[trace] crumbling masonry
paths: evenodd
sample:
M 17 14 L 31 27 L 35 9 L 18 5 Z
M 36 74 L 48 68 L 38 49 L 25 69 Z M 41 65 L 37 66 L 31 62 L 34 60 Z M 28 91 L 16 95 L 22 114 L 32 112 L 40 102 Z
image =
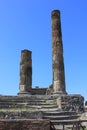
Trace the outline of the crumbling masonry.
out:
M 21 53 L 20 69 L 20 93 L 27 94 L 29 93 L 29 89 L 30 91 L 32 87 L 32 59 L 31 58 L 32 52 L 27 50 L 23 50 Z
M 63 52 L 62 35 L 61 28 L 60 11 L 58 10 L 54 10 L 51 15 L 52 21 L 52 65 L 53 79 L 52 83 L 53 89 L 51 92 L 51 93 L 58 94 L 66 94 L 65 78 L 64 65 Z M 31 93 L 28 91 L 31 91 L 32 85 L 32 64 L 31 51 L 25 50 L 24 49 L 21 53 L 21 57 L 20 70 L 20 92 L 18 93 L 22 94 L 26 94 Z
M 62 33 L 61 28 L 60 11 L 58 10 L 54 10 L 51 15 L 52 21 L 52 78 L 52 85 L 48 85 L 51 87 L 45 88 L 32 88 L 32 52 L 26 49 L 21 51 L 20 72 L 19 92 L 18 95 L 14 96 L 1 96 L 0 94 L 0 130 L 48 130 L 52 130 L 55 128 L 55 130 L 61 129 L 60 128 L 57 122 L 61 123 L 63 121 L 71 121 L 76 119 L 80 119 L 78 114 L 80 114 L 84 112 L 84 100 L 83 96 L 79 95 L 76 94 L 72 95 L 67 94 L 66 89 L 65 80 L 64 63 L 63 54 Z M 70 127 L 66 127 L 67 130 Z

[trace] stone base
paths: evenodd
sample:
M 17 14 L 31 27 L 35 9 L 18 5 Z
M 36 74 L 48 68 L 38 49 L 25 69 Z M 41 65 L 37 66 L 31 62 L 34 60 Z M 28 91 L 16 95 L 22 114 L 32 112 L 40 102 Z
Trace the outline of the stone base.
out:
M 23 96 L 21 95 L 25 96 L 30 95 L 32 94 L 29 92 L 19 92 L 18 95 Z
M 62 91 L 59 91 L 51 93 L 55 96 L 60 95 L 66 95 L 67 93 Z

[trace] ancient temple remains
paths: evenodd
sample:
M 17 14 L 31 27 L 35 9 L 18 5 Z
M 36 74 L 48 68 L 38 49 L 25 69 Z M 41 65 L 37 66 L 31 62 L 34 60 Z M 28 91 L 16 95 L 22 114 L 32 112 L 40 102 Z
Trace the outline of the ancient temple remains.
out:
M 80 114 L 84 112 L 84 97 L 79 94 L 67 94 L 66 89 L 65 78 L 64 65 L 63 52 L 62 33 L 61 28 L 60 11 L 58 10 L 53 10 L 51 14 L 52 22 L 52 81 L 51 85 L 48 86 L 48 88 L 37 88 L 39 87 L 33 88 L 32 85 L 32 52 L 28 50 L 25 49 L 21 51 L 20 71 L 19 92 L 16 96 L 1 96 L 0 94 L 0 130 L 5 130 L 9 129 L 14 130 L 30 130 L 28 129 L 35 130 L 51 130 L 54 128 L 56 130 L 60 129 L 58 124 L 58 120 L 60 124 L 60 122 L 65 121 L 79 120 Z
M 58 10 L 54 10 L 51 15 L 52 21 L 52 71 L 53 73 L 52 78 L 53 76 L 52 85 L 51 84 L 52 88 L 50 95 L 51 94 L 66 94 L 65 76 L 64 67 L 63 51 L 62 36 L 61 28 L 60 11 Z M 28 50 L 23 50 L 21 53 L 20 71 L 20 90 L 19 94 L 30 94 L 30 91 L 33 91 L 32 86 L 32 61 L 31 54 L 32 52 Z M 48 88 L 46 92 L 48 95 Z M 38 90 L 39 92 L 39 89 Z
M 53 10 L 51 14 L 52 26 L 52 84 L 47 87 L 49 88 L 33 88 L 32 85 L 32 52 L 28 50 L 22 50 L 21 53 L 20 71 L 20 76 L 19 91 L 18 95 L 24 96 L 35 95 L 45 95 L 56 96 L 58 100 L 57 103 L 57 104 L 61 109 L 66 110 L 75 110 L 79 112 L 79 111 L 83 111 L 83 104 L 84 98 L 80 95 L 71 95 L 67 94 L 66 90 L 65 77 L 64 65 L 63 50 L 62 35 L 61 26 L 60 11 L 58 10 Z M 75 107 L 73 106 L 74 104 L 72 103 L 75 103 Z M 72 101 L 75 100 L 77 101 Z M 76 107 L 77 106 L 79 107 Z

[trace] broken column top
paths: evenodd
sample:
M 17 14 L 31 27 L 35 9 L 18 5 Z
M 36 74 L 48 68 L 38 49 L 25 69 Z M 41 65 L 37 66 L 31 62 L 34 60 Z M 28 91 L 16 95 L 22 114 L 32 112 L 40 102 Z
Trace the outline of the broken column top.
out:
M 54 17 L 59 17 L 60 15 L 60 11 L 58 10 L 53 10 L 51 16 L 52 14 L 52 17 L 56 16 Z
M 25 59 L 28 59 L 26 58 L 31 59 L 32 57 L 32 51 L 25 49 L 21 51 L 21 57 Z
M 32 51 L 25 49 L 21 51 L 21 53 L 30 54 L 32 53 Z

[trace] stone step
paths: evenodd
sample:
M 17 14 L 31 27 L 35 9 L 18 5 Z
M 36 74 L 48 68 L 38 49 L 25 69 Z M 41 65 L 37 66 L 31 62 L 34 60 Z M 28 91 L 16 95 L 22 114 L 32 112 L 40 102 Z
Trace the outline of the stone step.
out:
M 42 111 L 38 110 L 40 111 L 34 111 L 36 110 L 32 111 L 28 111 L 24 110 L 26 111 L 20 111 L 22 110 L 18 111 L 14 110 L 15 111 L 8 111 L 0 112 L 0 119 L 4 118 L 2 119 L 7 118 L 11 118 L 12 120 L 12 118 L 16 119 L 14 118 L 18 119 L 16 118 L 21 119 L 27 119 L 25 118 L 30 119 L 37 118 L 37 116 L 39 116 L 43 119 L 50 119 L 53 124 L 55 125 L 56 122 L 60 120 L 70 120 L 75 119 L 78 117 L 76 116 L 69 116 L 71 117 L 67 116 L 54 116 L 56 117 L 51 116 L 47 117 L 49 116 L 44 116 Z
M 45 108 L 35 107 L 31 108 L 27 107 L 29 108 L 23 107 L 25 108 L 4 108 L 0 109 L 0 112 L 17 112 L 28 111 L 32 112 L 33 111 L 37 111 L 40 112 L 38 111 L 47 112 L 54 111 L 58 111 L 59 108 Z
M 43 101 L 31 101 L 25 102 L 21 102 L 15 101 L 17 102 L 0 102 L 0 108 L 8 108 L 13 107 L 11 108 L 15 107 L 13 108 L 20 107 L 29 107 L 34 105 L 39 106 L 44 106 L 42 107 L 46 106 L 47 106 L 47 107 L 51 105 L 51 108 L 53 106 L 54 107 L 58 105 L 54 105 L 56 104 L 54 102 L 46 101 L 47 102 Z
M 79 116 L 79 114 L 78 116 L 76 112 L 72 112 L 64 111 L 58 110 L 60 111 L 52 111 L 46 112 L 48 111 L 44 112 L 43 113 L 44 117 L 42 118 L 46 119 L 50 119 L 52 123 L 53 127 L 54 125 L 55 130 L 62 130 L 63 128 L 63 126 L 59 125 L 58 126 L 58 122 L 60 122 L 66 120 L 73 120 L 78 118 Z M 65 128 L 66 129 L 69 127 L 66 125 Z
M 63 130 L 63 126 L 61 125 L 54 125 L 55 130 Z
M 55 99 L 57 98 L 50 95 L 29 95 L 27 96 L 0 96 L 0 100 L 3 100 L 1 101 L 6 100 L 10 100 L 8 101 L 13 100 L 38 100 L 36 99 L 41 100 L 50 100 Z
M 3 97 L 0 97 L 0 108 L 2 109 L 7 108 L 7 109 L 11 108 L 9 109 L 13 108 L 11 109 L 16 108 L 22 108 L 20 109 L 24 108 L 37 109 L 47 109 L 47 112 L 49 108 L 50 109 L 52 110 L 52 108 L 58 108 L 58 106 L 56 105 L 54 100 L 52 96 L 52 98 L 48 96 L 44 97 L 46 96 L 32 96 L 24 97 L 26 96 L 23 97 L 15 96 L 11 98 L 11 96 L 7 96 Z M 42 99 L 43 98 L 45 99 Z
M 55 105 L 45 105 L 47 104 L 43 105 L 37 105 L 23 104 L 16 104 L 10 105 L 7 104 L 0 106 L 0 109 L 5 108 L 30 108 L 34 109 L 32 108 L 44 109 L 47 108 L 45 109 L 55 108 L 59 108 Z
M 60 121 L 60 125 L 62 121 L 64 121 L 67 122 L 65 121 L 69 122 L 69 123 L 65 123 L 68 125 L 72 125 L 72 122 L 70 123 L 70 121 L 75 121 L 76 121 L 77 117 L 76 119 L 72 119 L 64 120 L 51 120 L 51 124 L 55 126 L 56 124 L 56 127 L 59 123 Z
M 35 105 L 33 104 L 38 105 L 52 105 L 56 104 L 53 100 L 49 101 L 50 100 L 44 101 L 45 100 L 41 101 L 36 100 L 34 101 L 26 101 L 20 102 L 22 101 L 17 101 L 13 102 L 15 101 L 9 102 L 11 101 L 6 101 L 0 102 L 0 106 L 7 105 L 18 105 L 16 104 L 21 105 L 19 104 L 24 105 Z
M 33 101 L 29 102 L 19 102 L 15 101 L 17 102 L 0 102 L 0 106 L 9 105 L 54 105 L 54 103 L 52 102 L 47 103 L 45 102 L 31 102 Z
M 79 117 L 76 115 L 70 115 L 72 116 L 68 115 L 63 115 L 61 116 L 46 116 L 42 117 L 45 119 L 56 120 L 71 120 L 69 119 L 73 120 L 71 119 L 77 119 Z
M 77 113 L 75 112 L 64 111 L 58 110 L 59 111 L 54 111 L 46 112 L 42 113 L 46 116 L 57 116 L 64 115 L 62 116 L 67 115 L 77 115 Z
M 72 130 L 73 129 L 73 125 L 64 125 L 64 129 L 67 130 Z M 63 125 L 54 125 L 55 130 L 63 130 Z
M 6 99 L 2 100 L 4 99 L 0 100 L 0 102 L 4 102 L 2 103 L 8 102 L 6 103 L 11 102 L 45 102 L 49 101 L 50 102 L 54 102 L 54 100 L 52 99 L 48 100 L 50 99 L 44 100 L 34 99 L 30 100 L 24 99 L 23 100 L 17 99 L 18 100 L 14 99 L 16 100 L 10 100 Z

